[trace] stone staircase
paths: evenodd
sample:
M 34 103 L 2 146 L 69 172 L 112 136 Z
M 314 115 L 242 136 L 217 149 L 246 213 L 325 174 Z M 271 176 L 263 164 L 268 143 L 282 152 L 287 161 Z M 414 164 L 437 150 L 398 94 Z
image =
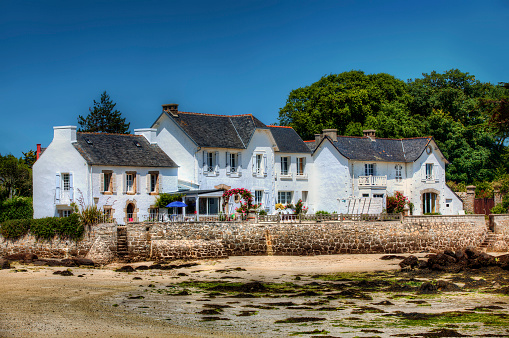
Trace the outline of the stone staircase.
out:
M 489 246 L 493 247 L 493 244 L 499 239 L 499 235 L 494 233 L 492 230 L 488 229 L 487 234 L 484 240 L 480 245 L 479 248 L 481 251 L 486 252 Z
M 124 259 L 128 256 L 129 252 L 128 251 L 127 230 L 125 226 L 118 226 L 117 229 L 117 255 L 119 259 Z

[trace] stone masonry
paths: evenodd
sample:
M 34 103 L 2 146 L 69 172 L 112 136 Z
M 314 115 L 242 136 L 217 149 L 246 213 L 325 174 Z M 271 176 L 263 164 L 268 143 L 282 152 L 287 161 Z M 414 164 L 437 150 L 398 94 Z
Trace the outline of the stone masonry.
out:
M 403 221 L 349 222 L 278 223 L 250 224 L 242 222 L 137 223 L 127 224 L 128 259 L 134 261 L 167 259 L 224 257 L 236 255 L 308 255 L 354 253 L 398 253 L 462 248 L 479 246 L 488 235 L 484 215 L 463 215 L 459 216 L 406 216 Z M 31 234 L 16 240 L 6 240 L 0 236 L 0 256 L 16 253 L 31 252 L 41 257 L 62 258 L 72 256 L 94 256 L 106 264 L 116 253 L 117 232 L 115 224 L 101 224 L 88 228 L 82 241 L 77 242 L 58 239 L 47 241 L 36 240 Z M 497 231 L 504 234 L 505 241 L 509 240 L 509 216 L 498 216 L 495 222 Z

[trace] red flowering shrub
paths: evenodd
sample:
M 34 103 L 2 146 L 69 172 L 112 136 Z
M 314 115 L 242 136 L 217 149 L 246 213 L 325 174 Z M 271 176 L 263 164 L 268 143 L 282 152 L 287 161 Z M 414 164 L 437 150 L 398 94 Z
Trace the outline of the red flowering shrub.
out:
M 400 192 L 396 192 L 393 196 L 387 196 L 386 205 L 387 209 L 387 213 L 399 213 L 403 212 L 405 205 L 409 203 L 409 199 L 406 197 Z

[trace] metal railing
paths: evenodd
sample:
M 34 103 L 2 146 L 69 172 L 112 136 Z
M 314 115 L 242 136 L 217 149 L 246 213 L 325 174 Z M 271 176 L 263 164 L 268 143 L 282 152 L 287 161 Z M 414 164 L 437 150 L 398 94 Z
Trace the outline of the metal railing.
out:
M 401 214 L 302 214 L 298 215 L 292 214 L 278 214 L 274 215 L 258 215 L 258 223 L 290 223 L 313 222 L 336 221 L 342 222 L 345 221 L 400 221 L 402 217 Z
M 358 185 L 361 186 L 387 186 L 387 176 L 373 176 L 369 175 L 371 176 L 359 176 L 358 179 Z

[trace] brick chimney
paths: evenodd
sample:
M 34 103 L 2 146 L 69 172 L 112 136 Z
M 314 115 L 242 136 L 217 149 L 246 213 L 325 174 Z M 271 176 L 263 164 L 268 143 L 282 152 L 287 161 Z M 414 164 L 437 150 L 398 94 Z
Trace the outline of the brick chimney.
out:
M 37 144 L 36 160 L 38 160 L 41 154 L 41 144 Z
M 164 104 L 163 106 L 162 104 L 163 110 L 163 111 L 168 113 L 175 117 L 178 117 L 178 104 Z
M 369 137 L 371 139 L 376 137 L 376 130 L 372 129 L 368 130 L 363 130 L 363 136 L 365 137 Z

